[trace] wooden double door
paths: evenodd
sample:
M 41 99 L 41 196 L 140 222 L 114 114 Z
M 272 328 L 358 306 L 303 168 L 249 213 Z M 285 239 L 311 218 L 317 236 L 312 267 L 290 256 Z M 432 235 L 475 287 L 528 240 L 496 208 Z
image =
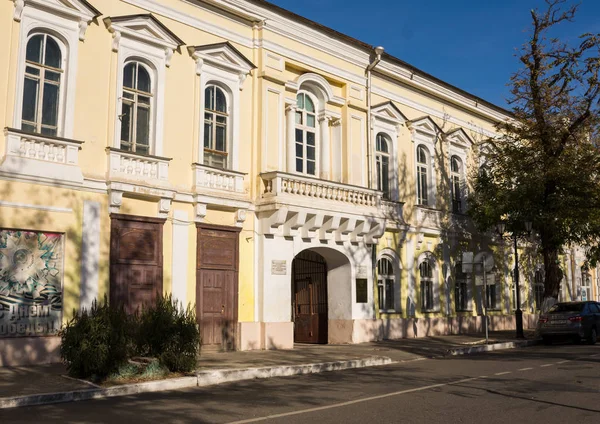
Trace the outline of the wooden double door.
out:
M 297 255 L 292 264 L 292 305 L 294 328 L 294 343 L 309 343 L 324 344 L 328 343 L 328 307 L 327 284 L 327 265 L 325 259 L 316 252 L 304 251 Z
M 110 303 L 114 305 L 123 305 L 128 313 L 133 313 L 145 305 L 153 303 L 163 290 L 163 228 L 165 219 L 153 218 L 119 214 L 111 214 L 110 265 Z
M 196 287 L 197 295 L 196 312 L 202 339 L 202 350 L 235 351 L 237 342 L 238 308 L 239 239 L 240 228 L 201 224 L 197 224 L 197 278 Z

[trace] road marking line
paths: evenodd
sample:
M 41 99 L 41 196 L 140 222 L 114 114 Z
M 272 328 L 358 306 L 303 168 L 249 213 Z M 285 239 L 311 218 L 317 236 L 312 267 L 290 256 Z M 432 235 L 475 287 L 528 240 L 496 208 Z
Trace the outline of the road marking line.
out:
M 558 364 L 564 364 L 570 362 L 570 360 L 564 360 L 566 361 L 562 361 L 555 363 Z
M 597 357 L 600 356 L 600 354 L 594 354 L 589 356 L 593 357 Z
M 545 365 L 541 365 L 541 367 L 550 367 L 554 365 L 555 364 L 543 364 Z
M 494 375 L 498 376 L 510 374 L 512 373 L 508 371 L 506 372 L 501 372 L 494 374 Z
M 284 413 L 249 419 L 231 422 L 228 424 L 244 424 L 275 419 L 308 413 L 315 412 L 347 406 L 401 395 L 411 393 L 417 392 L 448 386 L 455 385 L 480 379 L 487 377 L 484 376 L 480 377 L 476 377 L 463 379 L 447 383 L 443 383 L 426 386 L 389 393 L 340 403 L 319 407 L 312 408 Z
M 524 368 L 517 370 L 520 371 L 526 371 L 534 369 L 530 367 L 526 368 Z

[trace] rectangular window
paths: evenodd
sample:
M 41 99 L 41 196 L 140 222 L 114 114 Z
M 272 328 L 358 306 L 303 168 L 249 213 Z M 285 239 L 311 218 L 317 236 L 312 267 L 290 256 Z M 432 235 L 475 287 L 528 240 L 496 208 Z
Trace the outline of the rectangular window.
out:
M 379 311 L 395 311 L 394 292 L 394 279 L 384 279 L 378 281 L 378 293 Z
M 418 169 L 417 181 L 418 185 L 418 204 L 423 205 L 428 205 L 428 192 L 427 175 L 427 171 L 425 167 L 419 166 Z
M 456 311 L 468 311 L 468 284 L 466 278 L 457 278 L 456 284 L 455 291 L 456 289 L 455 296 L 455 305 Z
M 460 182 L 460 178 L 457 176 L 452 176 L 452 208 L 454 213 L 461 213 L 462 211 L 461 191 Z
M 356 279 L 356 303 L 368 303 L 368 288 L 367 279 Z
M 489 284 L 488 286 L 487 284 L 486 299 L 486 305 L 487 309 L 498 309 L 498 299 L 499 301 L 497 294 L 498 290 L 497 289 L 497 284 Z

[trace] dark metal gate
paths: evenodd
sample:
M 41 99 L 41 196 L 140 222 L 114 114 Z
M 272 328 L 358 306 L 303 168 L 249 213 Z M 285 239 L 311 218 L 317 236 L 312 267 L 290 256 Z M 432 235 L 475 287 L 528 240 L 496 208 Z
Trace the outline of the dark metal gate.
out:
M 325 259 L 316 252 L 304 251 L 297 255 L 292 264 L 292 319 L 294 323 L 294 341 L 298 343 L 315 343 L 326 344 L 328 340 L 328 310 L 327 287 L 327 265 Z

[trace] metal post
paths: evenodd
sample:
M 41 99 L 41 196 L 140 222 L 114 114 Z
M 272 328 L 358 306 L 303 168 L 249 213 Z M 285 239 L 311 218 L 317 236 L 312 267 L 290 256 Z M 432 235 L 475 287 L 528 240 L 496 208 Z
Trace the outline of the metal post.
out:
M 485 329 L 486 339 L 486 345 L 487 345 L 489 341 L 488 324 L 487 311 L 488 307 L 488 303 L 487 282 L 486 265 L 487 259 L 486 260 L 486 255 L 484 253 L 482 262 L 483 264 L 483 270 L 484 292 L 484 304 L 483 302 L 484 308 Z
M 519 283 L 519 273 L 518 250 L 517 235 L 513 233 L 515 260 L 514 277 L 515 281 L 516 299 L 517 304 L 515 312 L 516 326 L 516 338 L 520 339 L 524 339 L 523 324 L 523 314 L 521 308 L 520 286 Z

